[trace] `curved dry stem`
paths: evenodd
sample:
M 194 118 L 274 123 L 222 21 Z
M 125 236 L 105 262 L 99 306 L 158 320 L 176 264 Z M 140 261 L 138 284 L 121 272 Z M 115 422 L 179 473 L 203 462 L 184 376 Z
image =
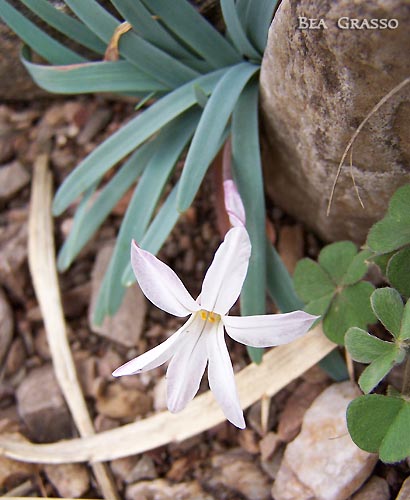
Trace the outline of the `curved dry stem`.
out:
M 16 442 L 5 436 L 0 436 L 0 453 L 8 457 L 23 461 L 39 463 L 66 463 L 90 461 L 97 462 L 111 460 L 144 452 L 172 442 L 181 442 L 226 420 L 210 390 L 193 400 L 184 411 L 177 414 L 162 412 L 146 419 L 92 436 L 49 444 L 36 444 Z M 260 365 L 250 364 L 235 376 L 242 407 L 246 408 L 262 398 L 272 396 L 319 361 L 337 346 L 325 338 L 320 325 L 305 336 L 290 344 L 277 347 L 266 353 Z
M 410 77 L 408 77 L 395 87 L 382 98 L 372 109 L 369 113 L 360 124 L 352 136 L 347 145 L 341 158 L 335 178 L 332 187 L 327 209 L 327 216 L 329 216 L 332 203 L 337 183 L 340 176 L 341 170 L 344 162 L 348 153 L 354 142 L 357 138 L 364 126 L 374 113 L 375 114 L 391 97 L 397 93 L 408 84 L 410 83 Z M 364 206 L 359 195 L 358 195 L 361 205 Z M 352 178 L 354 185 L 356 185 L 352 174 Z M 356 187 L 356 193 L 358 194 L 358 191 Z
M 48 166 L 48 156 L 44 154 L 38 157 L 34 165 L 34 172 L 30 205 L 29 226 L 29 265 L 34 288 L 44 321 L 45 328 L 56 377 L 81 436 L 89 436 L 94 434 L 94 428 L 81 390 L 67 337 L 66 326 L 62 306 L 55 259 L 55 251 L 53 233 L 53 223 L 51 214 L 52 192 L 52 178 Z M 119 499 L 109 468 L 104 464 L 93 464 L 93 470 L 102 492 L 106 499 Z

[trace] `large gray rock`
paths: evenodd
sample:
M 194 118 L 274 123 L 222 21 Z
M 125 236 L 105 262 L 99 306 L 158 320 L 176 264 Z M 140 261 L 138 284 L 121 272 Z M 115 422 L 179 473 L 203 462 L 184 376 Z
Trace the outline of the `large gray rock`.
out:
M 348 166 L 344 168 L 337 186 L 330 216 L 326 217 L 326 208 L 339 161 L 350 138 L 360 123 L 384 95 L 410 75 L 410 59 L 406 55 L 410 42 L 410 4 L 401 0 L 372 0 L 361 2 L 323 0 L 319 2 L 283 0 L 272 23 L 261 72 L 261 101 L 264 130 L 267 138 L 264 154 L 264 166 L 268 193 L 278 205 L 304 222 L 326 240 L 349 238 L 362 243 L 370 225 L 384 214 L 389 198 L 398 186 L 410 181 L 410 84 L 393 97 L 372 117 L 359 136 L 353 147 L 353 172 L 366 209 L 360 207 L 351 180 Z M 398 19 L 398 29 L 341 29 L 336 24 L 341 17 L 355 19 Z M 298 16 L 324 20 L 328 29 L 298 29 Z

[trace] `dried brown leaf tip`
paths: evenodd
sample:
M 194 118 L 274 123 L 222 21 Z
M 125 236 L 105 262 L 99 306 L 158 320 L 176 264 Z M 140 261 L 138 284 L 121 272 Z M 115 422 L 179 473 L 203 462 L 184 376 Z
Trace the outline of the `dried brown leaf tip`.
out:
M 104 61 L 117 61 L 119 58 L 119 54 L 118 47 L 121 36 L 127 32 L 132 29 L 132 25 L 128 22 L 123 22 L 115 29 L 104 55 Z

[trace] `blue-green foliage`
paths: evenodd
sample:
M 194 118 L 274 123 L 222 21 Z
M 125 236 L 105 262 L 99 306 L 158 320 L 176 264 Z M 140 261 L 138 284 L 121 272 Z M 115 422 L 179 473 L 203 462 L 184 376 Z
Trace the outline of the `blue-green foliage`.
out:
M 50 92 L 71 94 L 91 92 L 127 93 L 140 98 L 155 96 L 157 100 L 99 146 L 75 168 L 56 193 L 53 208 L 55 215 L 59 215 L 78 198 L 82 197 L 75 216 L 74 227 L 60 253 L 58 262 L 61 270 L 66 269 L 102 224 L 121 195 L 134 184 L 136 189 L 120 230 L 114 252 L 101 289 L 96 310 L 96 319 L 101 322 L 106 314 L 115 314 L 123 295 L 123 282 L 130 284 L 133 278 L 129 271 L 128 254 L 130 241 L 133 237 L 145 247 L 157 252 L 178 219 L 178 215 L 191 205 L 209 166 L 227 138 L 231 136 L 233 147 L 233 172 L 244 200 L 253 252 L 242 299 L 244 314 L 264 313 L 267 264 L 265 226 L 262 177 L 258 133 L 258 74 L 270 24 L 277 0 L 221 0 L 221 8 L 226 27 L 225 35 L 220 33 L 186 0 L 111 0 L 117 14 L 111 14 L 95 0 L 65 0 L 66 9 L 57 9 L 45 0 L 22 0 L 23 4 L 37 16 L 65 36 L 91 52 L 90 60 L 51 37 L 5 0 L 0 0 L 0 16 L 24 41 L 21 60 L 37 84 Z M 119 61 L 103 61 L 103 55 L 115 31 L 126 20 L 133 28 L 119 38 Z M 187 156 L 180 180 L 157 211 L 162 194 L 177 162 L 186 152 Z M 280 303 L 284 294 L 292 295 L 293 289 L 289 277 L 277 297 Z M 101 184 L 104 174 L 123 162 L 108 185 Z M 39 64 L 31 62 L 31 50 L 40 55 L 50 64 Z M 275 269 L 282 266 L 274 259 L 268 264 Z M 254 360 L 260 359 L 260 354 L 251 353 Z

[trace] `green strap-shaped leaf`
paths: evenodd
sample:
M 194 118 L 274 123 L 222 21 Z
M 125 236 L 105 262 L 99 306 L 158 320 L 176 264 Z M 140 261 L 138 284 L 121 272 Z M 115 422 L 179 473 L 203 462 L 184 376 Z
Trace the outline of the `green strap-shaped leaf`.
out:
M 241 293 L 241 315 L 248 315 L 265 314 L 266 296 L 266 245 L 265 222 L 265 209 L 262 170 L 260 154 L 258 123 L 258 82 L 255 81 L 246 86 L 239 98 L 233 113 L 232 122 L 232 173 L 245 208 L 246 218 L 246 227 L 250 237 L 252 248 L 247 275 Z M 263 349 L 247 348 L 252 360 L 257 363 L 261 361 Z
M 401 323 L 404 306 L 399 293 L 393 288 L 386 287 L 384 288 L 380 288 L 374 291 L 371 297 L 371 305 L 375 314 L 388 331 L 396 338 L 398 338 L 400 334 Z
M 92 50 L 98 54 L 104 54 L 106 48 L 103 42 L 91 31 L 83 24 L 73 17 L 66 14 L 59 9 L 53 6 L 48 0 L 20 0 L 23 4 L 49 25 L 76 42 Z
M 247 16 L 248 14 L 248 9 L 250 4 L 249 0 L 236 0 L 236 1 L 235 5 L 238 16 L 242 26 L 246 33 Z
M 22 62 L 36 83 L 42 88 L 53 93 L 70 94 L 75 94 L 97 92 L 137 92 L 141 93 L 152 92 L 165 92 L 168 88 L 144 74 L 127 61 L 107 62 L 88 62 L 74 65 L 54 66 L 35 64 L 30 61 L 27 47 L 23 47 L 21 58 Z
M 85 223 L 91 202 L 92 199 L 98 186 L 98 182 L 87 190 L 84 194 L 76 210 L 69 236 L 63 246 L 57 261 L 57 266 L 60 271 L 64 271 L 68 268 L 72 261 L 69 254 L 73 253 L 75 244 L 78 239 L 81 238 L 88 229 Z
M 95 201 L 84 210 L 77 209 L 71 231 L 59 254 L 58 261 L 58 266 L 61 271 L 65 270 L 70 266 L 74 259 L 101 225 L 117 203 L 139 176 L 154 153 L 156 145 L 154 140 L 140 147 L 124 164 L 120 169 L 101 191 Z M 87 223 L 83 224 L 85 218 Z M 88 206 L 88 200 L 86 202 Z
M 198 59 L 171 35 L 164 27 L 159 20 L 153 16 L 140 0 L 112 0 L 112 2 L 125 19 L 132 25 L 135 32 L 146 40 L 169 54 L 174 56 L 197 70 L 200 68 L 200 64 L 197 64 Z
M 277 2 L 277 0 L 249 0 L 248 7 L 246 11 L 246 21 L 244 26 L 249 38 L 257 49 L 263 54 L 267 42 L 268 32 Z
M 169 235 L 180 217 L 180 213 L 177 209 L 176 201 L 178 189 L 178 182 L 172 190 L 151 223 L 143 237 L 139 243 L 142 248 L 154 254 L 158 252 Z M 131 263 L 129 262 L 123 275 L 122 282 L 124 286 L 131 286 L 135 281 L 135 277 L 132 270 Z
M 187 143 L 191 137 L 199 119 L 199 110 L 192 110 L 179 117 L 167 126 L 156 140 L 156 149 L 141 177 L 124 217 L 107 273 L 104 278 L 100 291 L 95 313 L 96 323 L 100 322 L 106 314 L 113 315 L 118 309 L 121 304 L 124 291 L 121 281 L 122 276 L 129 261 L 131 239 L 138 241 L 142 239 L 159 199 L 176 163 Z
M 267 256 L 267 288 L 271 297 L 278 307 L 280 311 L 284 313 L 302 309 L 304 305 L 297 295 L 294 288 L 292 279 L 276 250 L 268 241 L 266 254 Z
M 87 60 L 55 40 L 21 14 L 5 0 L 0 0 L 0 18 L 28 45 L 47 61 L 54 64 L 67 64 L 80 63 Z
M 241 61 L 241 57 L 230 43 L 203 17 L 199 13 L 196 9 L 185 0 L 174 0 L 171 2 L 168 0 L 143 0 L 149 10 L 158 15 L 166 27 L 198 54 L 214 68 L 219 68 L 235 64 Z
M 188 152 L 181 178 L 180 188 L 178 195 L 178 206 L 181 211 L 187 210 L 194 198 L 209 166 L 217 153 L 220 146 L 220 140 L 230 117 L 240 95 L 249 79 L 258 71 L 259 67 L 249 63 L 240 63 L 227 70 L 225 74 L 219 81 L 211 95 L 205 107 Z
M 210 92 L 223 74 L 225 70 L 220 70 L 213 73 L 200 77 L 196 80 L 185 85 L 162 98 L 145 111 L 133 119 L 93 151 L 89 156 L 85 158 L 67 178 L 57 192 L 54 200 L 53 209 L 55 215 L 59 215 L 82 193 L 97 181 L 114 165 L 144 142 L 151 136 L 176 117 L 197 103 L 193 87 L 197 82 L 205 92 Z
M 370 334 L 366 331 L 356 327 L 352 327 L 347 332 L 345 336 L 345 346 L 353 360 L 363 363 L 370 363 L 379 357 L 391 351 L 393 344 L 382 340 Z
M 171 56 L 146 41 L 132 32 L 128 32 L 121 37 L 119 48 L 121 54 L 128 60 L 153 78 L 170 87 L 174 88 L 197 76 L 198 73 Z M 94 0 L 65 0 L 74 13 L 93 31 L 103 40 L 108 44 L 116 27 L 121 23 Z
M 255 49 L 248 39 L 242 26 L 236 9 L 234 0 L 221 0 L 222 13 L 226 24 L 228 33 L 239 53 L 246 56 L 252 60 L 260 62 L 261 56 L 259 52 Z

